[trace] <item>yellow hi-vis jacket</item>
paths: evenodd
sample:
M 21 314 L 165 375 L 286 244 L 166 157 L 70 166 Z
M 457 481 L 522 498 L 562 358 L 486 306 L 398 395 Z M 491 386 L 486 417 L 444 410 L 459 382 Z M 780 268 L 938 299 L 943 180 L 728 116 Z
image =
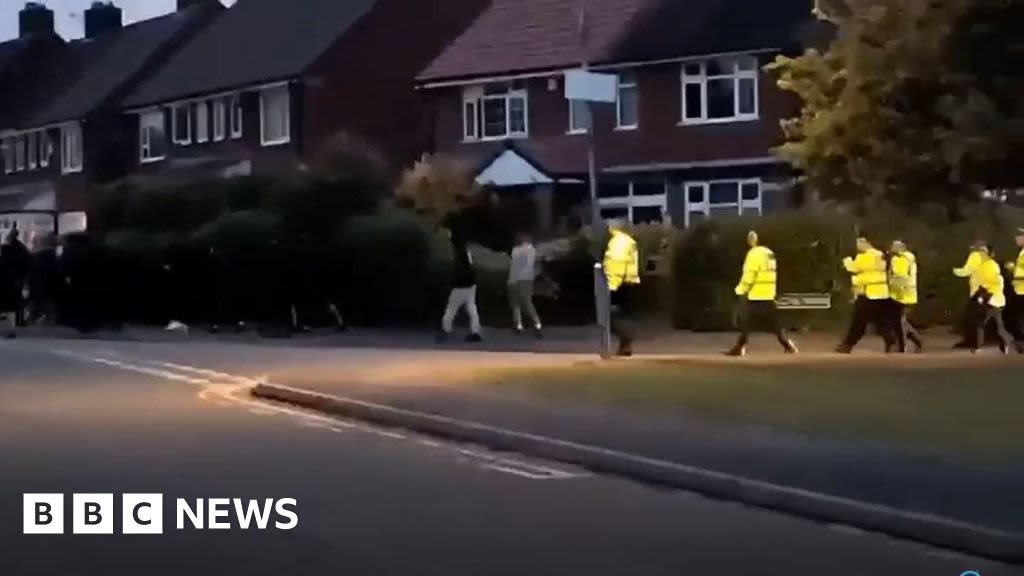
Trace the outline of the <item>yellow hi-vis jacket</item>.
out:
M 1019 254 L 1015 263 L 1013 263 L 1013 288 L 1016 295 L 1024 296 L 1024 249 L 1022 249 Z
M 889 286 L 892 299 L 904 305 L 913 305 L 918 303 L 917 278 L 918 274 L 916 256 L 911 252 L 905 251 L 900 254 L 895 254 L 891 257 L 889 272 Z
M 981 286 L 979 279 L 978 272 L 984 260 L 984 253 L 976 250 L 971 252 L 967 260 L 962 268 L 954 269 L 954 274 L 959 277 L 969 278 L 969 296 L 973 296 Z
M 639 267 L 639 252 L 636 241 L 628 234 L 622 230 L 612 229 L 611 234 L 604 257 L 603 265 L 610 291 L 616 291 L 624 284 L 640 284 Z
M 769 248 L 761 246 L 755 246 L 748 251 L 745 260 L 741 279 L 735 290 L 736 295 L 745 296 L 751 301 L 774 301 L 777 293 L 777 267 L 775 255 Z
M 852 274 L 852 288 L 855 296 L 865 296 L 871 300 L 882 300 L 890 298 L 885 258 L 883 254 L 877 249 L 872 248 L 864 252 L 860 253 L 854 258 L 847 257 L 844 261 L 845 269 Z
M 979 268 L 977 273 L 979 286 L 986 290 L 991 296 L 988 305 L 994 308 L 1004 308 L 1006 305 L 1005 288 L 1005 284 L 1001 269 L 998 263 L 992 258 L 986 258 Z

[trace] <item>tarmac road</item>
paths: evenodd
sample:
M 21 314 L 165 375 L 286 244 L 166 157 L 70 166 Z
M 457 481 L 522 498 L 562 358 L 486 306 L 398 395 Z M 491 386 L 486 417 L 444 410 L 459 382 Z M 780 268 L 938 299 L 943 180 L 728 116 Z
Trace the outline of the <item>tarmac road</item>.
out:
M 559 574 L 566 575 L 956 575 L 972 569 L 985 576 L 1023 574 L 1019 569 L 836 526 L 829 526 L 681 492 L 660 490 L 555 464 L 388 431 L 254 403 L 240 393 L 260 369 L 296 361 L 296 351 L 285 347 L 259 348 L 210 343 L 202 345 L 37 341 L 0 342 L 0 576 L 101 575 L 483 575 Z M 173 511 L 165 510 L 165 533 L 160 536 L 22 536 L 22 493 L 40 493 L 77 493 L 163 493 L 166 507 L 176 498 L 296 498 L 299 526 L 291 531 L 232 530 L 219 532 L 174 529 Z M 387 362 L 388 351 L 373 353 L 373 362 Z M 333 354 L 370 354 L 364 350 Z

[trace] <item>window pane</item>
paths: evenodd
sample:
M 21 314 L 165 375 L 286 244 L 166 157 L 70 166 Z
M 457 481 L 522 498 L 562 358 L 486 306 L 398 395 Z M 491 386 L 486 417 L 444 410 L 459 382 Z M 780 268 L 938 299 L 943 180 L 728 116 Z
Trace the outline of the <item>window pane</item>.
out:
M 598 192 L 599 197 L 604 198 L 612 198 L 627 197 L 629 194 L 629 183 L 624 181 L 608 181 L 604 182 L 600 182 Z
M 712 218 L 718 217 L 722 217 L 735 216 L 739 214 L 739 210 L 738 206 L 718 207 L 712 205 L 710 212 Z
M 28 135 L 27 144 L 28 163 L 30 168 L 36 168 L 38 165 L 38 137 L 36 133 L 32 133 Z
M 507 118 L 506 111 L 506 99 L 489 99 L 483 101 L 484 133 L 484 137 L 499 137 L 507 135 L 508 132 L 506 122 Z
M 628 218 L 629 212 L 627 207 L 615 207 L 613 208 L 602 208 L 600 211 L 602 218 L 606 219 L 621 219 Z
M 743 57 L 738 59 L 737 64 L 739 70 L 744 71 L 751 71 L 757 69 L 757 59 L 754 57 Z
M 26 154 L 25 145 L 25 141 L 24 137 L 18 137 L 16 141 L 16 170 L 23 170 L 25 166 L 25 158 Z
M 688 203 L 693 204 L 700 204 L 705 202 L 705 186 L 700 185 L 687 186 L 687 193 Z
M 477 138 L 477 124 L 476 101 L 464 102 L 464 138 Z
M 630 87 L 620 87 L 618 101 L 618 125 L 621 127 L 633 127 L 638 125 L 638 94 L 636 86 L 634 85 Z
M 196 105 L 196 133 L 198 142 L 206 142 L 209 138 L 209 110 L 206 102 L 201 102 Z
M 634 207 L 632 220 L 634 224 L 638 224 L 662 222 L 664 218 L 664 215 L 661 207 L 655 206 L 645 206 L 641 207 Z
M 665 189 L 664 182 L 659 180 L 652 180 L 648 181 L 636 181 L 633 185 L 633 196 L 646 196 L 665 195 Z
M 244 113 L 240 95 L 236 95 L 232 96 L 230 101 L 231 119 L 231 130 L 233 138 L 238 138 L 242 136 L 244 123 Z
M 588 131 L 591 126 L 589 107 L 585 101 L 572 100 L 570 103 L 570 131 Z
M 290 100 L 287 86 L 264 90 L 261 94 L 261 113 L 262 138 L 264 144 L 273 144 L 287 142 L 290 137 Z
M 707 75 L 712 76 L 731 75 L 735 73 L 736 63 L 733 59 L 726 58 L 709 61 L 707 64 Z
M 688 119 L 699 119 L 703 117 L 703 84 L 689 83 L 685 87 L 685 117 Z
M 730 118 L 735 116 L 735 82 L 733 78 L 710 80 L 707 83 L 707 93 L 708 97 L 707 112 L 708 119 L 715 119 Z
M 721 204 L 737 204 L 739 197 L 739 185 L 735 182 L 719 182 L 710 184 L 709 191 L 710 201 L 712 205 Z
M 191 127 L 190 114 L 191 108 L 187 106 L 176 107 L 174 113 L 174 132 L 173 134 L 175 142 L 187 142 L 191 140 Z
M 754 78 L 744 78 L 739 80 L 739 114 L 754 114 L 756 111 L 756 84 Z
M 700 76 L 702 73 L 702 65 L 699 63 L 692 63 L 684 66 L 684 74 L 688 76 Z
M 526 134 L 526 103 L 524 98 L 519 97 L 509 98 L 510 114 L 510 132 L 517 134 Z
M 757 201 L 760 197 L 760 186 L 755 183 L 748 183 L 742 185 L 742 196 L 743 200 L 752 201 Z

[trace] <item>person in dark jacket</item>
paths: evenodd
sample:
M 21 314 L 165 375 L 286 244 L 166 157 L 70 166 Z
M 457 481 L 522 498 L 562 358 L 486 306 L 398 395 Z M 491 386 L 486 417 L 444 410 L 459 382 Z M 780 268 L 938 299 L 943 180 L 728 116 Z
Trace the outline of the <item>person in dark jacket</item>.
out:
M 9 310 L 13 312 L 16 326 L 21 327 L 26 326 L 25 310 L 25 292 L 27 288 L 31 259 L 30 253 L 25 245 L 21 242 L 18 228 L 15 226 L 8 234 L 3 245 L 0 249 L 0 259 L 3 263 L 4 270 L 1 290 L 5 293 L 2 299 Z
M 33 323 L 55 323 L 57 319 L 57 305 L 63 280 L 61 276 L 56 247 L 57 238 L 51 233 L 41 237 L 38 249 L 32 257 L 29 280 L 29 290 L 31 310 L 31 319 Z
M 455 212 L 447 219 L 446 224 L 451 240 L 454 259 L 452 285 L 445 312 L 442 319 L 442 331 L 439 336 L 439 340 L 446 341 L 452 333 L 454 320 L 460 309 L 465 308 L 469 316 L 471 333 L 467 338 L 468 342 L 482 342 L 480 319 L 476 301 L 477 291 L 476 273 L 465 233 L 466 225 L 465 219 L 466 199 L 460 196 L 457 200 Z

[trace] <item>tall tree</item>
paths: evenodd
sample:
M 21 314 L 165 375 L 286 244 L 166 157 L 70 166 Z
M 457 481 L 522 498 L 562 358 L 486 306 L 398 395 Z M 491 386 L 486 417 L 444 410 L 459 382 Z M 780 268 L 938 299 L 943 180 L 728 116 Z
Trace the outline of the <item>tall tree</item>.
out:
M 779 85 L 801 98 L 801 114 L 782 123 L 787 140 L 779 152 L 804 173 L 808 187 L 826 197 L 859 204 L 883 200 L 911 206 L 926 200 L 941 201 L 955 209 L 962 200 L 976 198 L 995 173 L 1005 174 L 1016 120 L 1020 114 L 1020 91 L 1014 101 L 1010 96 L 1020 83 L 993 80 L 993 66 L 1010 78 L 1021 70 L 994 64 L 998 61 L 1010 62 L 1015 49 L 1011 20 L 1019 18 L 1020 0 L 819 0 L 815 13 L 832 27 L 832 40 L 826 50 L 811 49 L 796 58 L 780 57 L 771 67 L 779 73 Z M 981 64 L 970 53 L 983 50 L 989 64 Z

